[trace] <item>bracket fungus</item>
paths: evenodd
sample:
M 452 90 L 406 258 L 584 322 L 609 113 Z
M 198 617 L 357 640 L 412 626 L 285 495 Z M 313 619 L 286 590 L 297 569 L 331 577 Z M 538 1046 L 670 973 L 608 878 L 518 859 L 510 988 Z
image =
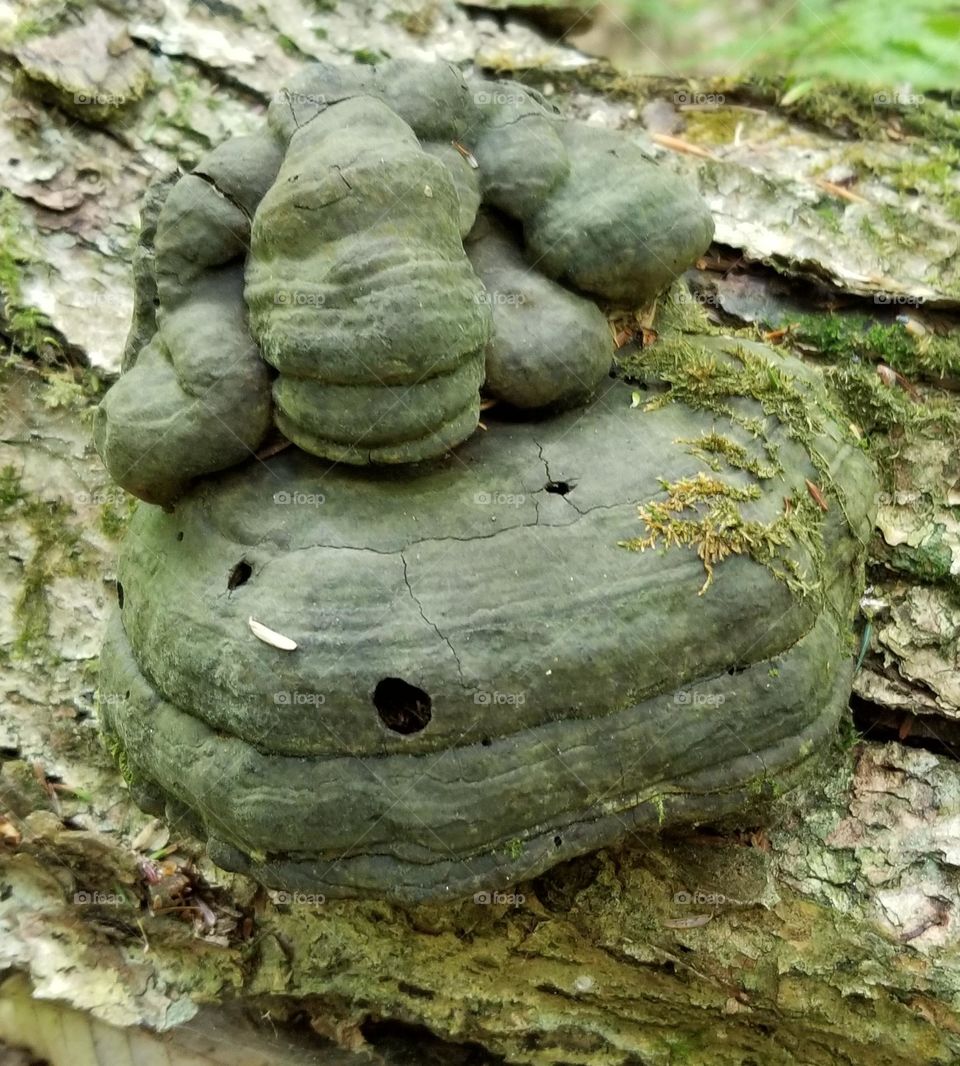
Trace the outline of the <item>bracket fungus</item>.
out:
M 713 335 L 658 345 L 635 366 L 615 360 L 606 311 L 649 304 L 710 242 L 713 222 L 696 191 L 633 138 L 566 120 L 541 95 L 520 85 L 468 77 L 446 63 L 388 62 L 376 68 L 311 66 L 273 100 L 262 132 L 226 142 L 188 174 L 149 190 L 134 271 L 137 301 L 122 374 L 97 412 L 95 442 L 114 479 L 144 501 L 132 519 L 117 567 L 123 594 L 102 649 L 101 724 L 139 802 L 204 836 L 213 861 L 274 887 L 399 899 L 452 898 L 507 885 L 648 826 L 729 815 L 828 739 L 847 699 L 853 669 L 848 640 L 874 501 L 873 475 L 812 370 L 776 350 Z M 482 394 L 501 401 L 485 432 L 477 432 Z M 813 482 L 837 503 L 824 510 L 803 504 Z M 639 412 L 630 397 L 640 378 L 651 401 Z

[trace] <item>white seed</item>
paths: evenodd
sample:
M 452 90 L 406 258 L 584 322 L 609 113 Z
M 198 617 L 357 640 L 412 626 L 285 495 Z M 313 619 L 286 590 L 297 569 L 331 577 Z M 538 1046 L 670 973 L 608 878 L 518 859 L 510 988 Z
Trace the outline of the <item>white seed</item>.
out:
M 281 650 L 290 651 L 296 650 L 298 646 L 294 640 L 270 628 L 249 616 L 248 624 L 254 635 L 263 642 Z

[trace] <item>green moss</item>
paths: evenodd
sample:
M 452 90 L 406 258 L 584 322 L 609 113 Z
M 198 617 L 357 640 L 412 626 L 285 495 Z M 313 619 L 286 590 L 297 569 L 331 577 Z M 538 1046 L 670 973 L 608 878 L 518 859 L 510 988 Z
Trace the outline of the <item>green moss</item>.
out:
M 838 743 L 840 751 L 848 754 L 852 752 L 856 747 L 864 738 L 855 725 L 852 715 L 845 715 L 841 717 L 838 730 Z
M 365 48 L 355 49 L 352 54 L 355 62 L 367 65 L 375 65 L 390 57 L 386 54 L 378 50 L 373 50 Z
M 677 443 L 689 444 L 691 453 L 702 457 L 714 471 L 719 472 L 725 463 L 732 468 L 747 471 L 760 480 L 771 479 L 783 470 L 779 464 L 764 464 L 743 446 L 714 430 L 695 439 L 680 438 Z
M 910 425 L 917 415 L 917 406 L 904 391 L 892 388 L 884 383 L 873 369 L 860 365 L 853 364 L 846 366 L 834 366 L 826 369 L 825 378 L 833 388 L 846 414 L 865 436 L 869 444 L 875 434 L 887 433 L 895 427 Z
M 845 162 L 854 167 L 861 178 L 871 178 L 886 185 L 904 197 L 922 197 L 927 205 L 941 205 L 948 217 L 960 222 L 960 188 L 953 179 L 960 164 L 960 145 L 919 142 L 911 145 L 910 155 L 903 156 L 880 152 L 870 145 L 853 146 L 844 152 Z M 894 252 L 903 237 L 904 225 L 911 221 L 911 213 L 903 211 L 899 205 L 882 204 L 878 206 L 879 213 L 892 229 L 883 236 L 865 214 L 858 222 L 863 233 L 888 252 Z M 935 286 L 939 279 L 934 276 L 929 282 Z
M 518 67 L 513 56 L 505 56 L 501 67 L 533 87 L 549 81 L 558 92 L 573 92 L 591 89 L 610 98 L 640 103 L 655 98 L 670 98 L 677 93 L 722 96 L 725 104 L 749 104 L 780 112 L 794 122 L 824 130 L 846 138 L 884 141 L 893 122 L 905 133 L 914 134 L 936 145 L 960 145 L 960 112 L 929 95 L 917 101 L 898 100 L 896 92 L 888 93 L 886 103 L 878 103 L 878 88 L 856 83 L 813 79 L 803 89 L 785 78 L 754 74 L 712 78 L 662 77 L 623 72 L 601 61 L 583 70 L 562 72 L 547 68 Z
M 44 374 L 44 388 L 40 397 L 42 403 L 49 409 L 64 409 L 78 411 L 89 409 L 92 416 L 92 405 L 98 402 L 103 393 L 103 382 L 95 372 L 86 368 L 70 368 Z
M 960 191 L 954 181 L 955 176 L 960 165 L 960 146 L 947 144 L 943 146 L 930 146 L 926 157 L 922 159 L 915 157 L 872 168 L 879 178 L 887 178 L 897 191 L 904 194 L 921 194 L 930 195 L 941 200 L 949 216 L 956 221 L 960 221 Z
M 119 540 L 123 534 L 136 508 L 136 498 L 119 489 L 109 493 L 100 506 L 100 513 L 98 523 L 99 527 L 104 534 L 113 540 Z
M 31 5 L 32 10 L 30 14 L 17 20 L 12 29 L 5 37 L 12 44 L 22 43 L 34 37 L 50 35 L 64 28 L 70 20 L 82 14 L 83 10 L 87 5 L 85 0 L 41 0 Z
M 702 563 L 707 577 L 698 594 L 703 594 L 712 584 L 715 566 L 731 555 L 746 555 L 767 568 L 798 595 L 808 595 L 814 587 L 801 577 L 796 562 L 785 553 L 794 544 L 810 545 L 811 533 L 819 534 L 821 510 L 806 497 L 792 499 L 781 515 L 770 523 L 745 518 L 737 504 L 760 498 L 758 486 L 739 488 L 702 472 L 674 483 L 660 482 L 666 494 L 666 500 L 639 505 L 638 514 L 648 530 L 645 536 L 619 542 L 621 547 L 641 552 L 650 548 L 693 547 Z
M 124 781 L 130 786 L 134 784 L 134 776 L 130 767 L 128 757 L 122 742 L 117 734 L 103 730 L 101 734 L 104 746 L 113 761 L 116 765 Z
M 717 87 L 733 98 L 777 108 L 794 120 L 852 139 L 883 140 L 893 121 L 903 130 L 941 144 L 960 144 L 960 116 L 944 104 L 932 98 L 899 102 L 897 93 L 888 93 L 886 102 L 879 104 L 877 88 L 861 84 L 812 80 L 807 92 L 789 93 L 785 78 L 750 77 L 718 81 Z
M 637 357 L 620 363 L 628 375 L 652 378 L 667 384 L 667 391 L 647 404 L 647 410 L 655 410 L 671 402 L 679 402 L 698 410 L 709 410 L 747 428 L 756 428 L 731 408 L 730 401 L 738 397 L 750 397 L 758 402 L 766 414 L 776 416 L 797 439 L 808 440 L 811 434 L 821 428 L 821 423 L 792 377 L 772 361 L 733 342 L 724 352 L 732 359 L 698 345 L 679 335 L 664 338 Z
M 906 377 L 924 377 L 939 379 L 948 374 L 960 374 L 960 337 L 954 335 L 943 337 L 928 333 L 918 337 L 911 335 L 900 322 L 884 325 L 860 315 L 813 314 L 795 316 L 797 327 L 793 335 L 799 343 L 815 348 L 822 356 L 843 364 L 857 361 L 886 363 Z
M 720 332 L 710 321 L 704 303 L 693 295 L 683 280 L 678 280 L 660 297 L 657 311 L 656 322 L 658 330 L 665 334 L 673 332 L 702 334 Z
M 687 112 L 685 116 L 685 137 L 696 145 L 723 145 L 733 142 L 737 127 L 743 120 L 744 111 L 723 107 L 704 107 L 703 109 Z
M 622 373 L 667 387 L 645 405 L 648 411 L 675 401 L 730 421 L 756 438 L 767 456 L 763 464 L 735 442 L 714 431 L 697 441 L 682 441 L 699 448 L 715 462 L 762 477 L 782 472 L 777 449 L 767 436 L 764 420 L 744 415 L 733 403 L 739 398 L 751 398 L 805 449 L 817 474 L 821 491 L 835 498 L 843 512 L 846 506 L 814 441 L 823 428 L 822 413 L 844 426 L 842 411 L 824 390 L 818 390 L 815 403 L 809 387 L 776 364 L 776 353 L 762 354 L 734 341 L 721 351 L 713 351 L 679 334 L 669 334 L 649 348 L 618 360 Z M 692 546 L 702 561 L 707 576 L 701 594 L 711 585 L 714 565 L 730 555 L 747 555 L 768 569 L 798 596 L 821 595 L 824 558 L 821 507 L 805 492 L 786 501 L 784 512 L 769 523 L 745 518 L 739 505 L 755 497 L 752 492 L 703 475 L 665 486 L 667 501 L 640 506 L 639 513 L 646 526 L 646 535 L 621 543 L 633 551 L 657 546 Z M 815 572 L 803 575 L 789 551 L 792 546 L 803 546 L 811 560 Z
M 626 377 L 666 384 L 667 389 L 647 403 L 645 410 L 654 410 L 675 401 L 697 410 L 706 410 L 739 426 L 759 439 L 766 453 L 769 466 L 775 473 L 781 470 L 775 445 L 766 438 L 762 420 L 744 415 L 732 407 L 732 401 L 742 396 L 757 400 L 766 415 L 777 417 L 792 437 L 805 445 L 819 472 L 827 477 L 825 465 L 812 449 L 812 437 L 822 426 L 813 406 L 792 377 L 770 360 L 734 342 L 721 354 L 691 342 L 679 333 L 664 336 L 653 347 L 617 360 Z
M 17 633 L 13 648 L 15 655 L 37 654 L 44 650 L 49 627 L 50 609 L 48 599 L 48 586 L 55 577 L 72 576 L 82 573 L 86 559 L 81 530 L 70 523 L 71 509 L 61 501 L 45 501 L 19 491 L 19 496 L 9 505 L 8 517 L 21 519 L 28 527 L 33 549 L 24 564 L 20 585 L 14 600 L 14 617 Z
M 6 513 L 6 511 L 24 499 L 21 477 L 12 465 L 7 465 L 0 470 L 0 514 Z
M 896 488 L 898 458 L 905 436 L 920 434 L 927 436 L 933 435 L 952 442 L 954 447 L 960 449 L 960 410 L 949 393 L 929 393 L 915 400 L 903 388 L 890 386 L 883 382 L 872 367 L 857 363 L 826 367 L 825 376 L 846 415 L 864 436 L 862 446 L 870 452 L 884 488 L 888 493 Z
M 51 357 L 60 353 L 60 344 L 54 336 L 48 319 L 40 311 L 24 303 L 22 288 L 24 268 L 37 260 L 28 246 L 26 231 L 19 205 L 10 192 L 4 190 L 0 195 L 0 297 L 2 301 L 3 331 L 8 338 L 13 354 L 28 353 Z
M 517 860 L 522 856 L 524 849 L 524 845 L 522 840 L 518 838 L 513 838 L 507 842 L 505 850 L 512 860 Z
M 285 34 L 277 34 L 277 41 L 278 45 L 285 54 L 296 57 L 304 57 L 311 58 L 308 53 L 304 52 L 293 38 Z
M 833 198 L 826 196 L 814 205 L 814 210 L 826 225 L 829 230 L 838 235 L 842 232 L 842 221 L 844 214 L 844 207 Z

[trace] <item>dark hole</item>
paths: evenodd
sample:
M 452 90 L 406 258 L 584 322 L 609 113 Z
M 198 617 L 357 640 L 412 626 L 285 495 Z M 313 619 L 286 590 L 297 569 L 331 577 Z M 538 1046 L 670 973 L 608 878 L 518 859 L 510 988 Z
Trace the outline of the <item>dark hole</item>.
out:
M 416 733 L 425 728 L 432 716 L 431 700 L 428 694 L 421 689 L 398 678 L 385 678 L 377 684 L 373 696 L 373 701 L 382 722 L 389 730 L 405 735 Z
M 676 967 L 675 963 L 671 960 L 666 960 L 663 964 L 662 968 L 666 974 L 674 974 L 676 971 Z
M 488 737 L 484 737 L 481 741 L 482 746 L 487 746 L 485 747 L 491 746 L 492 740 Z
M 545 488 L 547 492 L 565 496 L 571 491 L 574 486 L 570 483 L 566 481 L 551 481 L 546 482 Z
M 435 992 L 430 989 L 420 987 L 405 981 L 400 981 L 398 984 L 398 990 L 404 994 L 414 998 L 426 999 L 431 1000 L 435 998 Z
M 556 835 L 553 840 L 555 847 L 560 847 L 563 843 L 562 836 Z
M 726 673 L 730 676 L 734 676 L 745 671 L 748 667 L 746 665 L 734 664 L 727 669 Z
M 246 560 L 240 560 L 234 567 L 229 576 L 227 586 L 228 592 L 247 583 L 252 574 L 252 568 Z
M 153 304 L 154 308 L 159 308 L 161 303 L 160 299 L 158 295 L 154 295 L 153 300 Z
M 126 690 L 124 698 L 129 700 L 130 696 L 130 690 Z
M 371 1020 L 363 1021 L 360 1027 L 361 1034 L 374 1049 L 376 1061 L 394 1063 L 398 1066 L 413 1064 L 420 1066 L 438 1066 L 442 1063 L 451 1066 L 501 1066 L 505 1062 L 501 1057 L 492 1055 L 479 1045 L 473 1043 L 451 1044 L 438 1037 L 424 1027 L 409 1023 L 394 1021 Z
M 183 531 L 179 531 L 177 534 L 176 538 L 178 542 L 182 541 L 184 537 L 184 535 Z
M 124 591 L 121 581 L 116 581 L 116 590 L 119 609 L 122 609 L 124 605 Z

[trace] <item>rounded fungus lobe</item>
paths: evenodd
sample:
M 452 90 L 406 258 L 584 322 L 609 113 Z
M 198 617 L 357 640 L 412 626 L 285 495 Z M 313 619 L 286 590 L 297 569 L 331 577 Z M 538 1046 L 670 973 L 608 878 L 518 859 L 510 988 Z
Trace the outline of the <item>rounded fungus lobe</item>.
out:
M 607 320 L 593 302 L 530 270 L 526 260 L 504 227 L 492 219 L 479 221 L 466 245 L 470 261 L 483 282 L 493 315 L 493 333 L 486 355 L 486 392 L 519 408 L 569 407 L 587 401 L 607 374 L 612 362 L 611 335 Z
M 254 217 L 246 290 L 251 326 L 265 359 L 280 372 L 273 391 L 278 428 L 292 441 L 316 456 L 355 463 L 416 461 L 440 455 L 474 431 L 479 417 L 479 389 L 483 379 L 483 353 L 491 327 L 481 285 L 464 255 L 459 233 L 459 201 L 449 173 L 440 161 L 424 152 L 411 128 L 381 101 L 363 96 L 334 103 L 293 134 L 281 170 Z
M 660 166 L 647 150 L 626 136 L 566 120 L 538 92 L 514 83 L 465 77 L 451 64 L 396 60 L 374 68 L 319 64 L 305 69 L 273 98 L 263 131 L 221 144 L 175 183 L 161 183 L 145 202 L 140 246 L 135 258 L 136 306 L 121 378 L 101 404 L 94 427 L 97 447 L 116 481 L 146 501 L 170 505 L 196 478 L 245 461 L 274 428 L 313 456 L 357 465 L 411 463 L 443 456 L 478 427 L 480 389 L 519 408 L 558 408 L 586 402 L 601 380 L 613 350 L 593 298 L 636 306 L 646 303 L 707 247 L 713 231 L 709 213 L 691 185 Z

